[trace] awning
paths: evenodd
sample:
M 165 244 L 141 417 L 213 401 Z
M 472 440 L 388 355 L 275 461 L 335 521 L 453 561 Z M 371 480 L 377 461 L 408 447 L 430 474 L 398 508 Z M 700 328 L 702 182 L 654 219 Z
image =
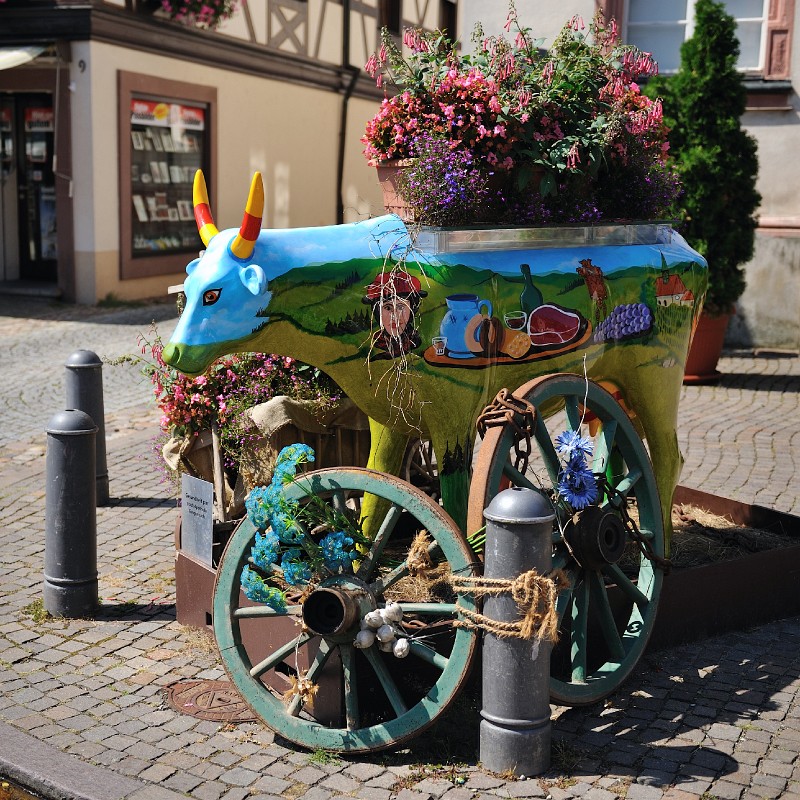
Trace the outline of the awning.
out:
M 26 47 L 8 47 L 0 48 L 0 70 L 16 67 L 31 61 L 45 50 L 45 46 L 30 46 Z

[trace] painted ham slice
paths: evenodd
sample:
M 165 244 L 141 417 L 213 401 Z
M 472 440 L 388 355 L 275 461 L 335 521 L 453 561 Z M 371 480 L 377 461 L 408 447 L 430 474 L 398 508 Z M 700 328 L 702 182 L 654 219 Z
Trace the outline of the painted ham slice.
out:
M 528 328 L 532 344 L 536 346 L 547 346 L 567 344 L 576 339 L 580 333 L 582 321 L 580 314 L 574 311 L 564 309 L 554 304 L 545 304 L 538 307 L 531 312 L 528 323 Z

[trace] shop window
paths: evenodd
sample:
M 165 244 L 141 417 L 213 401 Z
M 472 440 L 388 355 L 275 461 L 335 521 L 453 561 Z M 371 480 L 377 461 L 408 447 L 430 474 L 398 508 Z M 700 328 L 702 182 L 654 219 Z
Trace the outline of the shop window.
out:
M 214 135 L 216 89 L 123 72 L 119 72 L 121 279 L 138 278 L 182 271 L 186 264 L 201 246 L 193 214 L 192 187 L 195 171 L 203 169 L 212 196 L 215 182 Z

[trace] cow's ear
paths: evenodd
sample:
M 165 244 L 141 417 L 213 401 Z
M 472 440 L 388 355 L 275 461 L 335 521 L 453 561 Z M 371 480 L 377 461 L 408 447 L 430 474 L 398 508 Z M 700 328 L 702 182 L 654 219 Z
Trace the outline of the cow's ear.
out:
M 199 263 L 200 259 L 199 258 L 192 261 L 187 265 L 186 270 L 187 275 L 191 275 L 194 270 L 195 270 Z
M 267 290 L 267 278 L 262 268 L 257 265 L 251 265 L 244 268 L 240 269 L 240 278 L 245 287 L 254 295 L 259 295 L 264 294 Z

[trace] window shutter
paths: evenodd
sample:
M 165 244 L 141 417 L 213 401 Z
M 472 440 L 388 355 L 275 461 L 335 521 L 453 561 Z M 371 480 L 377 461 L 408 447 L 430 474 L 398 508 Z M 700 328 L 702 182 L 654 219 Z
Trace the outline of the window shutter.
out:
M 791 54 L 791 44 L 793 24 L 795 0 L 770 0 L 767 24 L 767 35 L 764 74 L 765 79 L 786 79 L 790 77 Z

